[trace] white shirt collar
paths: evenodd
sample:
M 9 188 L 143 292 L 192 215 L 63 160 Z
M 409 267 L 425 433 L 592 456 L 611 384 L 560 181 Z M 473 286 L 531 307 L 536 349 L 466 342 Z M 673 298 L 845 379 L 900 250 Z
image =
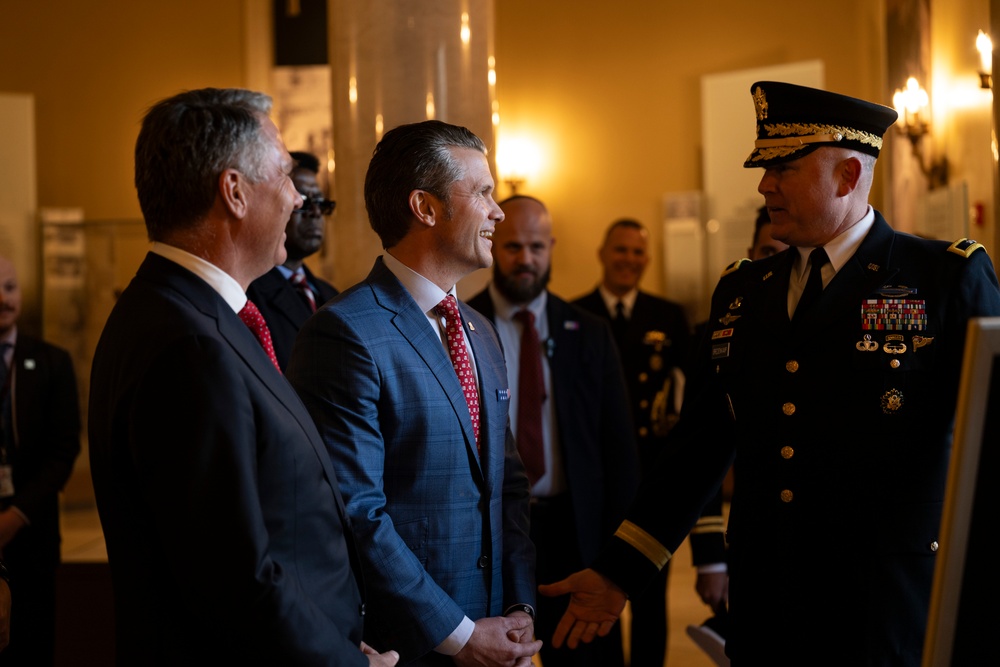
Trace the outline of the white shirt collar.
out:
M 179 248 L 160 242 L 154 242 L 150 251 L 182 266 L 198 276 L 212 287 L 227 303 L 237 314 L 247 302 L 246 292 L 234 278 L 218 267 L 205 260 Z
M 846 230 L 823 246 L 827 253 L 834 275 L 853 256 L 874 224 L 875 218 L 873 208 L 869 205 L 865 216 L 857 223 Z M 798 247 L 799 258 L 797 268 L 798 277 L 802 278 L 806 268 L 807 258 L 814 248 L 808 247 Z
M 619 297 L 611 293 L 602 283 L 598 289 L 609 313 L 613 318 L 616 314 L 616 306 L 619 301 L 622 301 L 624 312 L 626 318 L 630 318 L 638 293 L 638 287 L 634 288 L 624 295 Z
M 411 269 L 386 251 L 382 256 L 384 262 L 387 268 L 403 285 L 422 311 L 437 321 L 437 315 L 433 313 L 434 308 L 449 294 L 455 295 L 457 300 L 456 290 L 454 285 L 446 292 L 442 290 L 433 282 Z

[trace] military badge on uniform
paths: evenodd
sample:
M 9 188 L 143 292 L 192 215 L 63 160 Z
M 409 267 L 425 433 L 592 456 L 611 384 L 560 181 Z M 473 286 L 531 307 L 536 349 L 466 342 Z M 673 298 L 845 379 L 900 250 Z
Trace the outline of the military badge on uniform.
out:
M 660 353 L 665 346 L 669 346 L 673 343 L 667 336 L 665 332 L 655 330 L 651 330 L 646 332 L 643 339 L 643 343 L 648 346 L 652 346 L 654 350 L 649 359 L 649 367 L 652 371 L 657 372 L 661 371 L 664 366 L 664 361 L 663 357 Z
M 926 346 L 932 343 L 934 339 L 933 337 L 913 336 L 912 341 L 915 350 Z
M 734 330 L 735 329 L 729 328 L 717 330 L 712 332 L 711 338 L 714 340 L 720 339 L 721 338 L 732 337 Z
M 737 297 L 729 304 L 729 308 L 734 310 L 740 308 L 742 304 L 743 297 Z
M 883 351 L 889 354 L 904 354 L 907 348 L 904 342 L 903 343 L 904 338 L 902 335 L 896 334 L 894 335 L 886 335 L 886 341 L 882 347 Z
M 665 332 L 654 330 L 650 330 L 645 333 L 643 341 L 644 345 L 652 345 L 659 349 L 663 346 L 668 346 L 672 343 L 668 338 Z
M 902 392 L 896 389 L 891 389 L 882 396 L 881 401 L 882 410 L 884 414 L 893 414 L 901 408 L 904 401 Z
M 727 312 L 727 314 L 718 320 L 722 324 L 725 326 L 729 326 L 733 322 L 741 317 L 740 315 L 733 315 Z
M 856 347 L 859 351 L 870 352 L 878 351 L 880 345 L 875 341 L 873 341 L 870 334 L 865 334 L 864 339 L 856 343 Z
M 878 298 L 864 300 L 861 307 L 862 315 L 862 330 L 877 330 L 900 331 L 907 330 L 920 331 L 925 329 L 927 324 L 926 302 L 922 299 L 898 298 Z M 890 289 L 893 294 L 897 290 L 906 288 L 884 288 L 878 292 L 884 295 Z

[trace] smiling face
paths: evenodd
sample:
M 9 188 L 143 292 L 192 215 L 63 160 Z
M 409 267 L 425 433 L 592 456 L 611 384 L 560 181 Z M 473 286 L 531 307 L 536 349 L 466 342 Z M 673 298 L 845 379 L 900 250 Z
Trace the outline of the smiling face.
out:
M 648 247 L 648 236 L 646 230 L 632 226 L 615 226 L 609 233 L 599 252 L 599 258 L 603 267 L 603 284 L 613 294 L 621 296 L 636 288 L 649 262 Z
M 547 210 L 537 201 L 527 198 L 510 200 L 503 205 L 505 216 L 504 223 L 497 227 L 493 240 L 494 270 L 493 280 L 501 294 L 512 303 L 518 305 L 530 302 L 545 289 L 549 281 L 551 270 L 551 251 L 553 244 L 551 218 Z
M 493 198 L 494 183 L 486 157 L 481 151 L 463 147 L 454 147 L 449 149 L 455 159 L 461 166 L 462 177 L 451 183 L 438 232 L 440 245 L 458 279 L 478 269 L 490 267 L 493 263 L 492 250 L 492 237 L 497 226 L 504 218 L 504 214 Z
M 0 256 L 0 336 L 6 335 L 15 325 L 19 316 L 21 308 L 21 291 L 14 266 L 6 257 Z
M 261 176 L 259 182 L 247 184 L 249 211 L 245 221 L 246 242 L 244 249 L 258 275 L 262 275 L 275 266 L 284 263 L 287 256 L 285 245 L 285 229 L 292 211 L 301 206 L 302 198 L 296 190 L 290 175 L 292 171 L 293 161 L 282 142 L 277 128 L 269 118 L 261 115 L 261 139 L 266 147 L 262 153 Z

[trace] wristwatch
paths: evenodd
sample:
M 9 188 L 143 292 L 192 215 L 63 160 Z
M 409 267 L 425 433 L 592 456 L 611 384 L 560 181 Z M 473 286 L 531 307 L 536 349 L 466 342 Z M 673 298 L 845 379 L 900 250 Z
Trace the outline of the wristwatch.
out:
M 533 619 L 535 618 L 535 613 L 533 607 L 526 604 L 520 603 L 511 605 L 506 611 L 504 615 L 508 615 L 516 611 L 522 611 L 526 613 Z

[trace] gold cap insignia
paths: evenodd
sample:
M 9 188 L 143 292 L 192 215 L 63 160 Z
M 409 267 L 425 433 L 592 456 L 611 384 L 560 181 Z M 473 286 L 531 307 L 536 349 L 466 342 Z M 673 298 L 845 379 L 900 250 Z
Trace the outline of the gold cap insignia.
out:
M 758 121 L 764 120 L 767 118 L 768 110 L 768 104 L 766 99 L 766 95 L 761 87 L 757 86 L 753 94 L 753 98 L 756 114 Z

